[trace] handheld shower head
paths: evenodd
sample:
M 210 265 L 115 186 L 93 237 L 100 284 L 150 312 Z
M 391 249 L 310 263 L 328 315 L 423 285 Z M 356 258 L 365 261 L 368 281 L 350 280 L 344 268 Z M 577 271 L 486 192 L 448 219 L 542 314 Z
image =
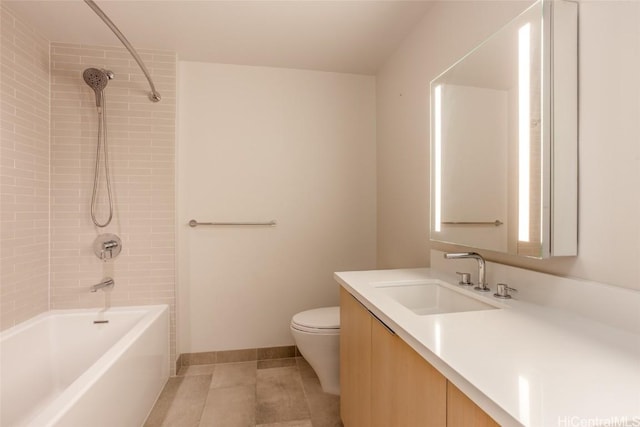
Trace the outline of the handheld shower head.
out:
M 111 78 L 108 73 L 100 69 L 92 68 L 86 68 L 83 73 L 83 77 L 86 84 L 94 90 L 96 97 L 96 107 L 102 107 L 102 92 L 107 85 L 109 79 L 112 78 L 113 73 L 111 73 Z

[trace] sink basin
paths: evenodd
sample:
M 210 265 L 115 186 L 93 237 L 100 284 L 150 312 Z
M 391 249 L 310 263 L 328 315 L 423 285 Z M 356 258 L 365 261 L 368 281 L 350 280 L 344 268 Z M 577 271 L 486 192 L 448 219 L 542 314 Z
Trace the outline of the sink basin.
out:
M 390 285 L 376 286 L 376 288 L 394 300 L 412 311 L 418 315 L 426 315 L 446 313 L 485 310 L 496 309 L 497 307 L 484 302 L 436 283 L 423 283 L 419 284 L 399 285 L 398 284 Z

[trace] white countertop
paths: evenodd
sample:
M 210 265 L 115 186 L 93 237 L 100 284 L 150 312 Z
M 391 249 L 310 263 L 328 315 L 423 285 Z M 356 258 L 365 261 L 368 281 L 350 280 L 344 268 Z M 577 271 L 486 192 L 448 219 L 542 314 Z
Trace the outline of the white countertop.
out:
M 457 283 L 457 278 L 429 269 L 403 269 L 335 273 L 338 282 L 502 426 L 521 425 L 540 427 L 610 426 L 640 426 L 640 335 L 626 331 L 567 312 L 517 300 L 498 300 L 489 293 L 472 291 L 450 284 Z M 500 309 L 419 316 L 386 295 L 376 285 L 399 285 L 434 280 L 444 281 L 447 286 L 495 305 L 500 304 Z

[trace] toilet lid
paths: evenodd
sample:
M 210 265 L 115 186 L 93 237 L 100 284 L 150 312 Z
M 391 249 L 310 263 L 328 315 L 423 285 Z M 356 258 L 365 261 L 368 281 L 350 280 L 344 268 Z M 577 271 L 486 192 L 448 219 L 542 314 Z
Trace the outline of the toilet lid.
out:
M 327 307 L 310 310 L 298 313 L 292 317 L 292 323 L 299 326 L 316 329 L 340 329 L 340 312 L 339 307 Z

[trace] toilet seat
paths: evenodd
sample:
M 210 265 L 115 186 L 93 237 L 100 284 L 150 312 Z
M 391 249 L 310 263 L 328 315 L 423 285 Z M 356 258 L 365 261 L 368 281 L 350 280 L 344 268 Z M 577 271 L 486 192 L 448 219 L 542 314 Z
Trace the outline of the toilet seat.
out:
M 340 312 L 339 307 L 325 307 L 301 312 L 294 315 L 291 321 L 291 327 L 300 331 L 311 333 L 330 334 L 339 334 L 340 328 Z

